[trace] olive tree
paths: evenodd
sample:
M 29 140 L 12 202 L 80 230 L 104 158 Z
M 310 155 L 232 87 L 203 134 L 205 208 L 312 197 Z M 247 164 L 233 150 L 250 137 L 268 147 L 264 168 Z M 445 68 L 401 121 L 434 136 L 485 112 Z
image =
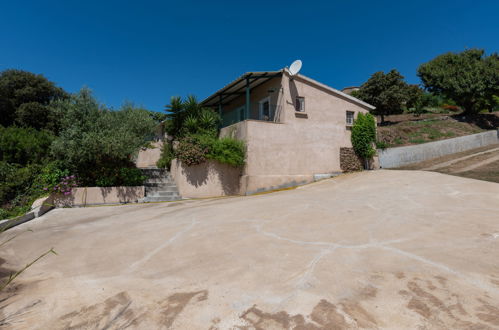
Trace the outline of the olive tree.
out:
M 51 106 L 62 115 L 61 121 L 62 127 L 59 138 L 53 142 L 51 150 L 54 157 L 64 163 L 67 168 L 79 175 L 85 184 L 93 184 L 102 177 L 107 177 L 109 184 L 103 182 L 97 185 L 110 185 L 114 182 L 112 176 L 122 168 L 130 167 L 133 156 L 146 141 L 147 137 L 151 135 L 156 124 L 147 110 L 136 108 L 130 104 L 125 105 L 118 111 L 112 111 L 99 104 L 88 89 L 82 89 L 79 93 L 72 95 L 70 99 L 58 101 Z
M 386 74 L 382 71 L 374 73 L 360 88 L 355 94 L 356 97 L 376 107 L 376 109 L 370 111 L 372 114 L 381 116 L 381 121 L 384 122 L 387 115 L 398 114 L 403 112 L 403 107 L 409 98 L 409 85 L 404 81 L 404 77 L 396 70 L 394 69 Z
M 55 131 L 54 123 L 58 118 L 52 114 L 48 106 L 52 101 L 69 97 L 66 92 L 47 79 L 42 75 L 20 70 L 14 70 L 10 69 L 0 73 L 0 124 L 4 126 L 9 126 L 15 123 L 21 126 L 32 127 L 38 129 L 47 128 Z
M 496 52 L 487 57 L 483 49 L 469 49 L 459 53 L 455 53 L 449 52 L 436 57 L 432 60 L 419 66 L 418 70 L 418 74 L 427 90 L 433 93 L 442 95 L 453 100 L 464 109 L 464 113 L 471 114 L 476 113 L 486 108 L 490 110 L 495 106 L 495 102 L 494 95 L 499 95 L 499 56 Z

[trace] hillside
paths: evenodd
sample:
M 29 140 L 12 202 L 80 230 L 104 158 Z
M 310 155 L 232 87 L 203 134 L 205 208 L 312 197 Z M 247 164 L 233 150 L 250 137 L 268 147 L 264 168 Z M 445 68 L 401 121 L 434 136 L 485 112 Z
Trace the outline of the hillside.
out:
M 387 117 L 386 122 L 382 125 L 379 124 L 377 131 L 378 148 L 384 148 L 411 145 L 435 141 L 462 136 L 478 133 L 488 130 L 495 129 L 499 126 L 499 112 L 493 113 L 485 113 L 472 116 L 464 116 L 460 114 L 436 114 L 438 113 L 423 114 L 417 117 L 411 114 L 394 115 Z

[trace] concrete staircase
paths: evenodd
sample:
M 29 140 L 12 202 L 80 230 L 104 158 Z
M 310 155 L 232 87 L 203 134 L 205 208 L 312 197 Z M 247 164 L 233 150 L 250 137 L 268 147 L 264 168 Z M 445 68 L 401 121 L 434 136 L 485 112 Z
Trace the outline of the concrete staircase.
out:
M 145 188 L 145 195 L 144 202 L 172 201 L 181 200 L 177 187 L 170 174 L 166 169 L 152 168 L 141 168 L 143 174 L 149 178 L 144 182 Z

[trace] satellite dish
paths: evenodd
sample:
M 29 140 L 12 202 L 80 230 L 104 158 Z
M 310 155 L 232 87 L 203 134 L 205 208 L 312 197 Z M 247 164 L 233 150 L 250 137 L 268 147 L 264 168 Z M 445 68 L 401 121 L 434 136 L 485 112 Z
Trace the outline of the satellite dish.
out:
M 297 74 L 300 70 L 302 66 L 302 61 L 300 60 L 295 60 L 291 65 L 289 69 L 289 72 L 291 76 L 293 76 Z

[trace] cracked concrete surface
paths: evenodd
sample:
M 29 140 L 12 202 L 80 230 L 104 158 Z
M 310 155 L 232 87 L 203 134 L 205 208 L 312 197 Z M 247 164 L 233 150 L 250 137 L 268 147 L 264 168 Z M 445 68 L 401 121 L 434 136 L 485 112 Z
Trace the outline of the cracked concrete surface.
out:
M 347 329 L 354 328 L 409 329 L 495 329 L 499 325 L 499 184 L 419 171 L 380 171 L 346 175 L 288 191 L 254 196 L 182 202 L 56 210 L 3 234 L 4 238 L 32 229 L 5 245 L 0 252 L 2 274 L 18 269 L 52 246 L 60 255 L 45 258 L 24 273 L 0 296 L 0 327 L 8 329 L 127 329 Z

